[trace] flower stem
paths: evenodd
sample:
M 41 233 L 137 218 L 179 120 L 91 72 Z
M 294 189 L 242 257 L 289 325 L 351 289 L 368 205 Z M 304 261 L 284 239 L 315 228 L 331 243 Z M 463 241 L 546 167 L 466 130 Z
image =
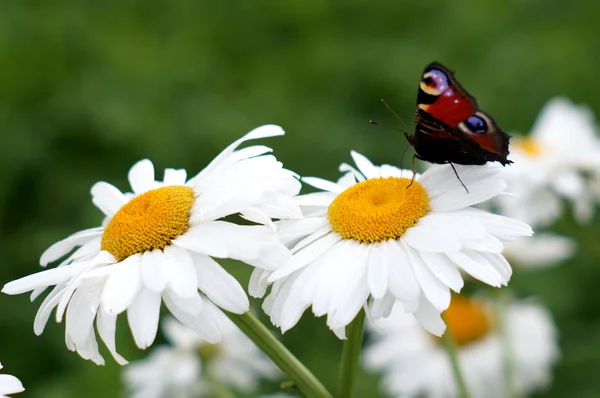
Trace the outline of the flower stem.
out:
M 356 377 L 358 370 L 360 351 L 361 353 L 365 314 L 364 310 L 361 310 L 347 328 L 347 339 L 344 343 L 340 368 L 340 398 L 350 398 L 353 396 Z
M 260 349 L 294 382 L 296 387 L 303 393 L 306 398 L 331 398 L 332 396 L 317 378 L 267 329 L 250 311 L 240 315 L 226 312 L 229 317 Z
M 508 324 L 507 313 L 511 302 L 510 292 L 505 292 L 505 288 L 498 290 L 496 299 L 497 308 L 496 306 L 497 315 L 502 347 L 502 362 L 504 393 L 504 398 L 516 398 L 520 396 L 515 390 L 514 354 L 508 328 Z
M 448 357 L 450 361 L 454 378 L 461 398 L 471 398 L 469 393 L 463 376 L 461 371 L 460 366 L 458 359 L 456 345 L 450 330 L 447 328 L 444 334 L 441 338 L 444 344 Z

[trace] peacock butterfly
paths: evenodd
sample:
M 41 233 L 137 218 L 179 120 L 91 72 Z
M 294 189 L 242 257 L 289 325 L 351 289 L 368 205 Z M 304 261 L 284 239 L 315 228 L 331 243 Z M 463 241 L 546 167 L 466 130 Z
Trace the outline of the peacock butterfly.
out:
M 489 115 L 478 109 L 475 98 L 465 91 L 454 76 L 454 72 L 437 62 L 433 62 L 425 67 L 421 79 L 417 99 L 416 126 L 414 134 L 405 133 L 408 142 L 416 151 L 415 158 L 438 164 L 453 163 L 465 165 L 482 165 L 489 161 L 498 162 L 504 165 L 512 163 L 507 157 L 509 153 L 508 146 L 510 135 L 503 132 Z

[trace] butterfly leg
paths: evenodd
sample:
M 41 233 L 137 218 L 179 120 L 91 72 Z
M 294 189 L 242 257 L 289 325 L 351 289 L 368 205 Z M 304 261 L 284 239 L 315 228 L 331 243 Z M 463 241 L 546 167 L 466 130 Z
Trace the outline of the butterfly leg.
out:
M 449 163 L 453 170 L 457 178 L 466 191 L 468 194 L 469 192 L 469 190 L 468 189 L 462 181 L 459 176 L 454 166 L 450 161 Z
M 412 185 L 415 179 L 416 175 L 416 161 L 417 159 L 421 160 L 425 160 L 416 154 L 414 154 L 412 160 L 412 169 L 413 175 L 411 181 L 407 187 L 405 188 L 407 189 Z

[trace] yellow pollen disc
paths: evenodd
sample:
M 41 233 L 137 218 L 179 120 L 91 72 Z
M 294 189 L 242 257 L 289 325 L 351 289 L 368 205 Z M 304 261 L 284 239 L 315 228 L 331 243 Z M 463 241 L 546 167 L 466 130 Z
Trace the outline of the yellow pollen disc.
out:
M 164 249 L 175 238 L 187 231 L 189 224 L 190 211 L 195 199 L 195 194 L 192 188 L 183 186 L 168 186 L 146 192 L 134 198 L 124 205 L 114 216 L 106 227 L 101 239 L 101 249 L 109 252 L 120 261 L 134 254 L 155 249 Z
M 328 209 L 328 219 L 332 229 L 346 239 L 353 239 L 365 243 L 370 243 L 398 238 L 409 228 L 415 225 L 419 219 L 427 213 L 429 205 L 429 197 L 421 184 L 414 180 L 408 189 L 412 179 L 392 177 L 365 180 L 347 189 L 336 197 Z
M 486 336 L 492 327 L 492 322 L 484 305 L 479 301 L 461 296 L 453 296 L 450 306 L 443 314 L 448 329 L 457 345 L 463 346 L 476 341 Z
M 530 137 L 518 137 L 514 141 L 514 145 L 522 150 L 531 157 L 536 157 L 542 154 L 542 149 L 540 145 L 534 138 Z

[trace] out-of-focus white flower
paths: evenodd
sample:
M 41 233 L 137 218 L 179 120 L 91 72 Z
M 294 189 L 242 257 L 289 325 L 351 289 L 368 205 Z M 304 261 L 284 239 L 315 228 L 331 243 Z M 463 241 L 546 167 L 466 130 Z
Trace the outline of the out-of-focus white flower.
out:
M 528 239 L 518 239 L 506 243 L 504 249 L 503 253 L 506 258 L 510 260 L 512 264 L 523 269 L 531 269 L 551 267 L 560 263 L 572 257 L 576 248 L 576 243 L 573 239 L 547 232 L 543 232 Z
M 14 376 L 6 374 L 0 374 L 0 398 L 8 397 L 8 394 L 14 394 L 19 393 L 25 390 L 22 384 L 18 378 Z M 0 369 L 4 368 L 0 362 Z
M 457 356 L 469 392 L 473 398 L 494 398 L 504 396 L 505 390 L 503 367 L 507 360 L 511 370 L 512 391 L 520 395 L 547 386 L 551 379 L 551 368 L 558 358 L 557 331 L 548 311 L 539 304 L 529 301 L 515 302 L 508 307 L 503 315 L 506 335 L 500 336 L 498 315 L 488 303 L 456 295 L 444 316 L 458 348 Z M 375 342 L 366 349 L 364 361 L 368 369 L 383 371 L 383 387 L 392 397 L 423 396 L 430 398 L 445 398 L 458 396 L 457 390 L 449 360 L 441 342 L 423 331 L 412 317 L 395 309 L 390 317 L 376 322 L 385 332 L 373 330 Z
M 95 319 L 99 335 L 120 365 L 127 362 L 115 350 L 115 327 L 118 314 L 125 312 L 136 344 L 143 349 L 151 345 L 157 332 L 161 302 L 165 303 L 170 312 L 180 321 L 211 342 L 218 342 L 222 335 L 217 323 L 218 307 L 239 314 L 249 310 L 248 297 L 239 282 L 212 258 L 233 258 L 266 270 L 273 270 L 290 257 L 289 250 L 280 242 L 271 219 L 301 217 L 301 211 L 293 198 L 301 188 L 295 174 L 283 167 L 266 146 L 252 146 L 236 150 L 245 141 L 285 134 L 279 126 L 268 125 L 257 128 L 229 146 L 198 174 L 188 180 L 185 170 L 166 169 L 163 181 L 156 181 L 153 163 L 144 159 L 133 166 L 128 175 L 133 193 L 124 193 L 106 182 L 99 182 L 92 187 L 92 201 L 106 216 L 103 226 L 81 231 L 53 245 L 42 254 L 40 262 L 43 267 L 77 249 L 58 266 L 8 283 L 2 291 L 8 294 L 18 294 L 33 290 L 31 298 L 35 299 L 48 287 L 56 285 L 41 305 L 34 322 L 34 333 L 41 334 L 52 311 L 56 308 L 56 321 L 66 318 L 66 344 L 69 349 L 98 364 L 105 363 L 99 352 L 93 323 Z M 263 225 L 242 226 L 221 219 L 236 213 L 249 220 Z
M 547 226 L 553 222 L 563 213 L 563 199 L 568 200 L 573 205 L 575 217 L 582 223 L 590 220 L 594 213 L 594 208 L 600 199 L 600 141 L 592 112 L 587 107 L 577 106 L 564 98 L 557 98 L 548 102 L 541 112 L 530 134 L 525 137 L 512 137 L 510 145 L 510 158 L 515 163 L 505 169 L 505 176 L 509 184 L 508 192 L 514 193 L 518 197 L 501 197 L 500 201 L 502 214 L 524 221 L 535 227 Z
M 162 398 L 173 397 L 190 398 L 215 396 L 215 386 L 218 385 L 247 393 L 256 389 L 261 379 L 275 380 L 281 375 L 275 365 L 228 319 L 220 312 L 219 320 L 224 339 L 218 344 L 212 344 L 171 317 L 163 321 L 162 326 L 167 339 L 172 345 L 156 347 L 147 358 L 132 363 L 124 369 L 124 379 L 132 398 Z
M 274 272 L 254 270 L 249 289 L 252 295 L 263 296 L 270 282 L 275 282 L 263 306 L 274 324 L 285 331 L 294 326 L 310 305 L 316 316 L 327 315 L 327 324 L 340 338 L 344 338 L 345 326 L 351 322 L 370 297 L 370 315 L 375 318 L 388 316 L 396 300 L 400 300 L 407 311 L 412 313 L 426 330 L 440 336 L 446 328 L 439 314 L 450 305 L 450 289 L 459 292 L 464 284 L 459 269 L 492 286 L 499 287 L 507 283 L 512 273 L 510 266 L 501 254 L 503 242 L 532 234 L 531 227 L 521 222 L 470 207 L 493 197 L 505 189 L 506 183 L 498 177 L 501 167 L 492 165 L 482 166 L 455 166 L 468 191 L 462 186 L 449 165 L 436 165 L 411 181 L 412 173 L 389 165 L 375 166 L 365 156 L 352 152 L 358 170 L 344 163 L 339 170 L 347 173 L 336 183 L 318 178 L 304 178 L 303 181 L 323 191 L 296 197 L 306 217 L 277 223 L 282 240 L 292 248 L 293 257 Z

